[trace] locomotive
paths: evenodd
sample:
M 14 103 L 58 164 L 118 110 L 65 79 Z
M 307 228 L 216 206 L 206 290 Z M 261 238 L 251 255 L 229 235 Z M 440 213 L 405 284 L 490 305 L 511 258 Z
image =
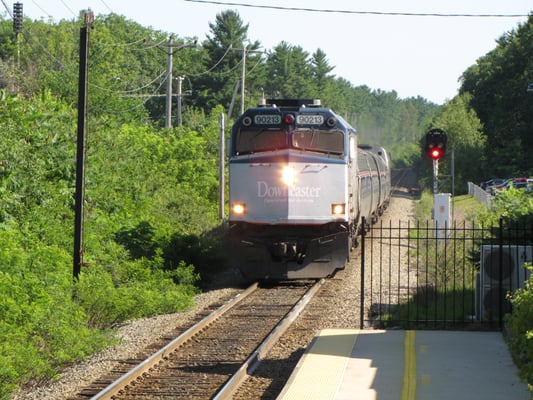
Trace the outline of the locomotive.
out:
M 357 131 L 340 116 L 322 105 L 319 100 L 284 99 L 263 101 L 257 107 L 246 110 L 236 121 L 231 130 L 229 162 L 229 252 L 231 260 L 246 278 L 273 280 L 317 278 L 326 277 L 345 266 L 359 234 L 366 228 L 362 222 L 373 223 L 388 205 L 391 191 L 390 174 L 390 157 L 382 147 L 357 145 Z

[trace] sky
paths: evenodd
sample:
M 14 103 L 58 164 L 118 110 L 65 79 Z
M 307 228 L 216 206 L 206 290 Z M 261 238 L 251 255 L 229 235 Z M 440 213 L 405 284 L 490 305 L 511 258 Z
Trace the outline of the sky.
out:
M 527 15 L 533 11 L 533 3 L 529 0 L 342 0 L 167 0 L 19 0 L 23 5 L 24 16 L 31 19 L 58 22 L 63 19 L 74 20 L 82 10 L 91 9 L 95 15 L 114 13 L 121 15 L 144 26 L 169 33 L 181 38 L 198 38 L 201 43 L 210 33 L 209 24 L 215 22 L 217 13 L 230 9 L 237 11 L 244 24 L 248 24 L 248 37 L 252 42 L 259 41 L 265 51 L 271 50 L 283 41 L 301 48 L 310 54 L 320 48 L 326 54 L 329 64 L 334 67 L 332 74 L 349 81 L 355 86 L 365 85 L 372 90 L 395 91 L 400 98 L 421 97 L 437 104 L 442 104 L 456 95 L 460 85 L 459 79 L 463 72 L 480 58 L 495 48 L 497 39 L 527 21 Z M 2 10 L 5 14 L 5 6 L 12 7 L 13 2 L 3 1 Z

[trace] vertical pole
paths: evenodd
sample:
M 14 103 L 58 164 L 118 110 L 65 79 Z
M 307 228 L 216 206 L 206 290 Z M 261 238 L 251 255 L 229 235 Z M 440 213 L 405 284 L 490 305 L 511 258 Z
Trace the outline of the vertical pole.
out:
M 360 287 L 360 329 L 364 329 L 364 319 L 365 297 L 365 242 L 366 230 L 365 228 L 366 224 L 366 220 L 363 216 L 361 223 L 362 224 L 361 243 L 361 265 L 360 272 L 361 276 Z
M 451 179 L 452 185 L 451 183 L 452 189 L 452 212 L 451 210 L 452 217 L 452 221 L 456 220 L 455 219 L 455 213 L 454 215 L 455 207 L 455 188 L 454 190 L 455 184 L 455 178 L 454 157 L 454 146 L 452 143 L 451 160 L 451 167 L 450 165 L 451 173 Z
M 179 76 L 178 78 L 178 82 L 177 103 L 177 126 L 181 126 L 182 124 L 182 82 L 184 78 L 183 76 Z
M 220 128 L 219 133 L 220 146 L 219 165 L 219 215 L 221 220 L 225 220 L 225 198 L 224 194 L 225 188 L 225 141 L 224 118 L 224 114 L 220 112 L 219 117 L 219 124 Z
M 438 160 L 433 159 L 433 202 L 432 217 L 434 221 L 435 229 L 435 238 L 437 234 L 438 225 L 437 218 L 437 212 L 435 208 L 437 203 L 436 199 L 438 192 Z
M 80 273 L 83 262 L 83 217 L 84 209 L 83 205 L 84 197 L 84 178 L 85 156 L 86 143 L 85 142 L 85 135 L 87 123 L 87 92 L 88 70 L 89 28 L 93 21 L 93 15 L 91 11 L 86 11 L 85 16 L 85 24 L 80 30 L 79 78 L 78 113 L 76 172 L 75 211 L 74 241 L 73 262 L 73 276 L 76 281 Z
M 505 293 L 503 287 L 503 251 L 503 218 L 499 218 L 499 233 L 498 244 L 499 248 L 498 259 L 498 297 L 497 295 L 498 303 L 498 324 L 500 329 L 504 328 L 503 327 L 503 306 L 506 298 Z
M 433 194 L 437 194 L 438 192 L 438 160 L 433 160 Z
M 171 118 L 172 94 L 172 70 L 173 66 L 172 57 L 173 53 L 172 46 L 172 34 L 169 38 L 168 48 L 167 73 L 167 84 L 166 105 L 166 109 L 165 128 L 169 129 L 172 127 Z
M 18 32 L 16 34 L 17 52 L 17 71 L 19 74 L 20 70 L 20 36 Z
M 19 79 L 21 74 L 20 67 L 20 39 L 18 31 L 15 35 L 16 35 L 17 53 L 17 60 L 16 77 L 14 80 L 14 91 L 17 95 L 19 92 L 20 87 L 19 83 Z
M 245 78 L 246 58 L 247 48 L 245 45 L 243 49 L 242 62 L 242 66 L 241 87 L 241 114 L 245 113 L 244 112 L 245 101 Z

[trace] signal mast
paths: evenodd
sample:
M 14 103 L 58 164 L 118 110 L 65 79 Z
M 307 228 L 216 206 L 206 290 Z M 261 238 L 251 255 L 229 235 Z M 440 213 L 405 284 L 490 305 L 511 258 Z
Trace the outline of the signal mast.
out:
M 429 158 L 433 161 L 433 193 L 434 195 L 433 218 L 435 222 L 436 233 L 436 237 L 440 239 L 444 238 L 448 227 L 450 223 L 450 194 L 448 193 L 438 194 L 438 162 L 446 153 L 447 135 L 443 130 L 436 128 L 429 130 L 425 136 L 424 151 Z M 440 227 L 444 227 L 446 229 L 437 229 Z
M 433 191 L 434 195 L 438 193 L 438 161 L 445 155 L 446 151 L 447 136 L 445 132 L 439 128 L 435 128 L 426 133 L 424 148 L 426 154 L 433 162 L 433 175 L 434 179 L 433 186 Z

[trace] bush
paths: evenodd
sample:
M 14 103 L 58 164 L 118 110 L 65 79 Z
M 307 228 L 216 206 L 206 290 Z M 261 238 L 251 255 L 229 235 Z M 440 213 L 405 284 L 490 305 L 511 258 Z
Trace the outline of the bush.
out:
M 2 140 L 0 146 L 0 294 L 0 398 L 8 398 L 18 385 L 28 380 L 39 381 L 54 377 L 65 365 L 84 358 L 112 342 L 111 327 L 128 319 L 184 310 L 192 305 L 199 277 L 196 267 L 178 254 L 173 254 L 173 269 L 165 270 L 162 256 L 172 235 L 198 234 L 217 225 L 217 209 L 211 198 L 218 185 L 215 159 L 210 151 L 216 130 L 204 128 L 203 134 L 186 129 L 159 131 L 146 125 L 126 125 L 91 120 L 91 133 L 88 137 L 84 199 L 83 268 L 76 285 L 72 282 L 72 242 L 75 165 L 73 158 L 76 142 L 72 122 L 75 118 L 75 109 L 49 93 L 33 98 L 11 96 L 0 89 L 0 99 Z
M 127 320 L 147 316 L 182 311 L 193 305 L 193 297 L 198 291 L 193 284 L 198 279 L 193 273 L 194 267 L 181 264 L 175 272 L 164 272 L 160 270 L 152 271 L 138 262 L 148 264 L 147 259 L 134 262 L 126 261 L 119 267 L 113 270 L 98 266 L 86 270 L 81 275 L 75 290 L 76 301 L 85 311 L 88 317 L 88 323 L 91 328 L 105 329 Z M 182 281 L 181 285 L 176 285 L 174 281 L 179 275 Z
M 226 263 L 224 256 L 224 252 L 221 246 L 221 242 L 215 238 L 205 235 L 185 234 L 187 235 L 177 234 L 173 234 L 164 250 L 163 256 L 166 270 L 173 270 L 183 262 L 186 264 L 192 264 L 201 275 L 208 274 L 221 269 Z
M 71 300 L 72 286 L 71 275 L 63 273 L 65 269 L 59 268 L 59 272 L 44 273 L 38 267 L 31 271 L 23 265 L 19 265 L 19 273 L 0 272 L 0 322 L 0 398 L 4 398 L 15 389 L 19 382 L 27 380 L 40 380 L 53 377 L 60 366 L 82 359 L 110 343 L 109 337 L 103 332 L 91 330 L 87 325 L 87 317 L 85 311 Z
M 511 333 L 509 340 L 509 346 L 515 362 L 519 368 L 521 377 L 527 382 L 530 389 L 533 394 L 533 275 L 526 283 L 525 289 L 519 289 L 509 296 L 513 309 L 512 314 L 506 314 L 506 324 Z M 533 268 L 529 266 L 530 271 Z

